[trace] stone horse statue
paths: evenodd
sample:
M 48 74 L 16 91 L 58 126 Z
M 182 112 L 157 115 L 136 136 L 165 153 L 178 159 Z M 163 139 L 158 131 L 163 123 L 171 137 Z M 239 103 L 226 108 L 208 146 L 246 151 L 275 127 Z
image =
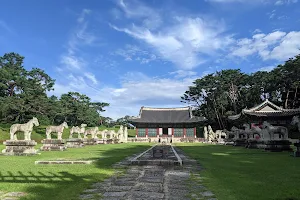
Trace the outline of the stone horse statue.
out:
M 77 133 L 78 135 L 78 139 L 79 139 L 83 138 L 81 136 L 81 134 L 84 134 L 85 130 L 85 126 L 86 128 L 87 124 L 81 124 L 81 125 L 80 127 L 76 126 L 73 126 L 70 130 L 70 134 L 69 138 L 73 138 L 73 133 Z
M 263 126 L 264 129 L 268 129 L 267 130 L 270 134 L 271 141 L 272 140 L 287 140 L 288 138 L 288 129 L 286 127 L 282 126 L 274 126 L 269 123 L 266 121 L 264 121 L 262 126 Z
M 92 127 L 92 128 L 85 130 L 84 134 L 84 138 L 87 139 L 88 137 L 86 136 L 91 135 L 92 139 L 96 139 L 97 137 L 97 132 L 99 131 L 98 128 L 99 127 Z
M 24 124 L 13 124 L 10 128 L 10 140 L 18 140 L 17 137 L 17 135 L 15 133 L 18 131 L 24 132 L 24 140 L 31 140 L 31 135 L 33 127 L 34 126 L 39 126 L 39 123 L 37 118 L 33 117 L 30 121 Z
M 111 136 L 110 137 L 110 139 L 112 139 L 116 137 L 116 132 L 113 130 L 109 130 L 108 132 L 107 130 L 107 135 Z
M 68 126 L 66 122 L 64 122 L 58 126 L 48 126 L 46 129 L 46 135 L 47 139 L 51 139 L 51 134 L 52 132 L 56 132 L 57 134 L 57 139 L 60 140 L 62 139 L 62 135 L 64 128 L 68 128 Z

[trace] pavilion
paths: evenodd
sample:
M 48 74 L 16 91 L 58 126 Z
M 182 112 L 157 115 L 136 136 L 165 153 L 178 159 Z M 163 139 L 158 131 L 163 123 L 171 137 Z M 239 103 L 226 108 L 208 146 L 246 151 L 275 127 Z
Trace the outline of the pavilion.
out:
M 171 108 L 157 108 L 141 107 L 138 117 L 129 119 L 130 123 L 136 126 L 136 138 L 144 139 L 151 138 L 155 141 L 161 141 L 160 138 L 170 138 L 169 142 L 170 141 L 179 141 L 183 138 L 196 138 L 196 126 L 200 123 L 206 121 L 206 117 L 201 117 L 193 116 L 191 107 Z
M 260 104 L 252 108 L 248 109 L 243 109 L 241 113 L 237 115 L 229 116 L 228 119 L 233 122 L 235 121 L 237 122 L 243 120 L 248 122 L 253 126 L 259 126 L 265 121 L 273 125 L 284 126 L 286 126 L 291 123 L 292 117 L 300 114 L 300 108 L 294 109 L 285 109 L 278 106 L 273 103 L 267 99 Z

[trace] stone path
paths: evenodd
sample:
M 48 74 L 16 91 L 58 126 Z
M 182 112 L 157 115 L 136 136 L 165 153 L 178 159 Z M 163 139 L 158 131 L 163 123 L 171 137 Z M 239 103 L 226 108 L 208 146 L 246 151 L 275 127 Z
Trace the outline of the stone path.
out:
M 176 148 L 176 151 L 183 161 L 183 166 L 170 166 L 166 167 L 162 166 L 130 166 L 130 159 L 136 156 L 136 155 L 127 158 L 123 161 L 114 165 L 115 171 L 115 175 L 103 182 L 93 184 L 91 188 L 84 191 L 84 194 L 80 195 L 80 199 L 89 199 L 118 200 L 122 200 L 126 199 L 131 200 L 140 200 L 144 199 L 151 200 L 157 199 L 172 200 L 204 199 L 207 200 L 216 200 L 213 193 L 206 189 L 201 183 L 201 178 L 200 173 L 201 167 L 196 162 L 196 161 L 185 156 L 181 150 Z
M 22 192 L 8 192 L 0 191 L 0 200 L 17 200 L 21 197 L 26 195 L 26 193 Z

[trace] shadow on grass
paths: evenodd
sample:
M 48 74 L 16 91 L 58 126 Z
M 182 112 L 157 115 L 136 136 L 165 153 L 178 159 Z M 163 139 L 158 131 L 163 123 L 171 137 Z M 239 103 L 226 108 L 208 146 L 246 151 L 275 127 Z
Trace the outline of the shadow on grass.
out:
M 102 181 L 113 174 L 112 165 L 135 153 L 141 152 L 150 146 L 142 145 L 136 145 L 120 147 L 116 143 L 115 148 L 106 148 L 104 145 L 102 150 L 99 144 L 99 150 L 95 150 L 100 157 L 89 157 L 90 160 L 96 160 L 92 165 L 97 169 L 91 169 L 87 164 L 86 169 L 87 171 L 75 171 L 71 172 L 67 169 L 70 165 L 55 164 L 55 165 L 38 165 L 39 170 L 34 173 L 30 172 L 14 171 L 8 171 L 0 173 L 0 182 L 9 184 L 16 188 L 17 193 L 18 191 L 18 184 L 27 184 L 24 190 L 18 192 L 24 192 L 28 194 L 20 199 L 24 200 L 27 199 L 46 200 L 50 199 L 52 200 L 65 199 L 72 200 L 78 199 L 85 189 L 89 188 L 93 183 Z M 57 166 L 60 167 L 62 171 L 57 172 Z M 78 170 L 81 170 L 86 167 L 78 167 Z M 78 165 L 73 165 L 76 170 Z M 56 172 L 51 172 L 54 167 Z M 36 165 L 32 166 L 36 168 Z

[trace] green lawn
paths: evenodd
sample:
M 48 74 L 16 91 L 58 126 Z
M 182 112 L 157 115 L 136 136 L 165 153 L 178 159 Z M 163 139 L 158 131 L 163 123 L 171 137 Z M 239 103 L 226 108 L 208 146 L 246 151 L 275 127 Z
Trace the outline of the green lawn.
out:
M 300 200 L 300 158 L 290 157 L 290 153 L 284 152 L 274 153 L 276 152 L 265 152 L 261 150 L 251 149 L 247 149 L 240 147 L 214 145 L 196 144 L 178 144 L 187 154 L 195 159 L 201 164 L 204 169 L 201 173 L 204 185 L 210 190 L 216 194 L 218 200 L 266 200 L 270 199 L 275 200 Z
M 113 171 L 111 165 L 134 153 L 142 151 L 149 147 L 149 144 L 129 143 L 125 144 L 118 144 L 102 145 L 88 146 L 78 149 L 69 149 L 63 152 L 41 152 L 41 155 L 31 156 L 0 156 L 0 190 L 9 192 L 12 191 L 29 193 L 24 199 L 31 199 L 44 200 L 49 199 L 53 200 L 68 199 L 77 199 L 79 195 L 82 191 L 90 186 L 93 182 L 100 181 L 111 175 Z M 89 165 L 35 165 L 33 161 L 40 160 L 57 160 L 60 159 L 66 159 L 77 160 L 82 159 L 86 160 L 93 159 L 97 159 L 96 163 Z M 4 149 L 4 145 L 0 145 L 0 150 Z

